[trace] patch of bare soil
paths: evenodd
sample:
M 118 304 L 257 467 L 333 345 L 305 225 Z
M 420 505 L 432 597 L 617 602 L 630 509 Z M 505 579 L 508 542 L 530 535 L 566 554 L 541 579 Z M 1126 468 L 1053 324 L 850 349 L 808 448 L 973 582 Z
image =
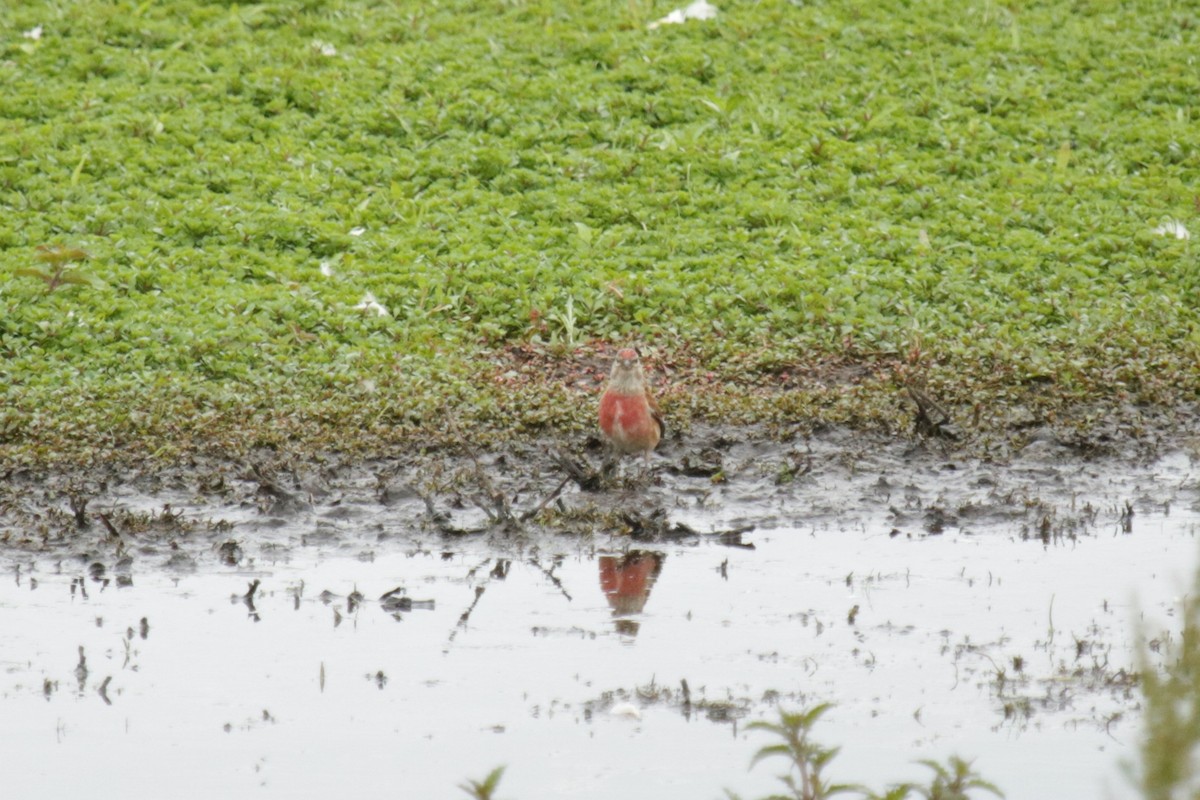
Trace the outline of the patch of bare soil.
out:
M 494 371 L 497 381 L 513 383 L 550 383 L 582 390 L 594 390 L 603 384 L 620 345 L 598 340 L 579 344 L 566 354 L 547 347 L 528 343 L 512 344 L 499 351 Z M 802 388 L 851 386 L 874 380 L 881 380 L 895 373 L 902 363 L 899 358 L 887 357 L 865 358 L 858 354 L 848 354 L 798 357 L 792 362 L 755 363 L 753 353 L 746 356 L 747 368 L 738 372 L 738 383 L 769 392 L 784 392 Z M 720 384 L 726 377 L 702 367 L 704 359 L 685 345 L 668 351 L 652 347 L 641 348 L 648 376 L 653 384 L 682 391 Z

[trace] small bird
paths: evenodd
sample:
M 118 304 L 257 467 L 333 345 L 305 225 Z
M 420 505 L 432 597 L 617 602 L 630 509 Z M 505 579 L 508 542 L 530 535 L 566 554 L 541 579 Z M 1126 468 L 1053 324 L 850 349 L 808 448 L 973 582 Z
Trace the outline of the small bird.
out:
M 633 348 L 624 348 L 619 351 L 610 373 L 609 381 L 601 398 L 599 408 L 599 423 L 605 438 L 619 454 L 643 454 L 648 465 L 651 453 L 659 442 L 664 432 L 664 424 L 656 403 L 650 393 L 637 350 Z

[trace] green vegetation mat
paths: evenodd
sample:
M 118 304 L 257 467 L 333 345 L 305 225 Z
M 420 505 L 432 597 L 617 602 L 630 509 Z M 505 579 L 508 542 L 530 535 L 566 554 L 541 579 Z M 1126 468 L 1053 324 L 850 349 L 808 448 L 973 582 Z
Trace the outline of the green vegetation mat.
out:
M 15 459 L 91 458 L 288 442 L 315 447 L 423 440 L 426 431 L 519 432 L 587 425 L 591 401 L 565 374 L 580 344 L 640 340 L 669 382 L 664 405 L 678 418 L 884 420 L 895 414 L 900 380 L 924 382 L 952 407 L 1003 408 L 1005 403 L 1178 402 L 1197 397 L 1199 263 L 1185 231 L 1200 230 L 1200 8 L 1177 2 L 720 2 L 717 19 L 648 28 L 672 2 L 225 2 L 58 0 L 5 4 L 0 17 L 0 442 Z

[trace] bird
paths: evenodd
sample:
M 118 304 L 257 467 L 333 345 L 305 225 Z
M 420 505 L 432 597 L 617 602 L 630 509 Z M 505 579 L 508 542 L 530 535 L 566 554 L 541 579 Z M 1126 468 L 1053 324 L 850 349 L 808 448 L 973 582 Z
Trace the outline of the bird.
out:
M 650 393 L 638 351 L 634 347 L 620 349 L 612 366 L 608 382 L 599 404 L 599 424 L 604 437 L 618 454 L 642 454 L 648 466 L 651 454 L 663 436 L 665 426 L 657 404 Z

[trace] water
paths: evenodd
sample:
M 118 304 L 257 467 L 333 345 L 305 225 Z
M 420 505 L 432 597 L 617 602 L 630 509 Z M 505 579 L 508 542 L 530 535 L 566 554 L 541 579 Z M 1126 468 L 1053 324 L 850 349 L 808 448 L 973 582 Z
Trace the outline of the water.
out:
M 755 749 L 771 741 L 745 723 L 825 701 L 835 704 L 815 729 L 818 741 L 841 748 L 830 776 L 874 788 L 929 774 L 916 760 L 961 755 L 1011 797 L 1058 799 L 1067 784 L 1078 797 L 1133 797 L 1119 764 L 1132 756 L 1139 731 L 1136 634 L 1140 624 L 1152 638 L 1179 626 L 1173 613 L 1196 568 L 1198 507 L 1191 462 L 1181 456 L 1135 467 L 1034 463 L 996 465 L 914 460 L 899 449 L 856 459 L 826 459 L 800 482 L 779 484 L 772 455 L 757 451 L 726 467 L 727 484 L 667 477 L 662 485 L 609 500 L 660 507 L 701 531 L 752 521 L 742 548 L 711 538 L 635 543 L 623 534 L 444 537 L 419 524 L 423 503 L 379 504 L 370 474 L 355 472 L 317 501 L 282 515 L 256 501 L 257 484 L 246 478 L 215 501 L 180 479 L 152 491 L 113 485 L 92 508 L 150 510 L 166 502 L 195 526 L 126 533 L 122 553 L 99 527 L 0 552 L 0 751 L 5 752 L 5 796 L 39 798 L 86 791 L 89 797 L 297 798 L 345 795 L 433 798 L 465 797 L 456 785 L 507 764 L 499 795 L 508 798 L 717 798 L 726 787 L 749 799 L 774 792 L 782 761 L 746 770 Z
M 1069 781 L 1084 797 L 1129 796 L 1115 766 L 1137 737 L 1132 698 L 1124 692 L 1070 676 L 1103 662 L 1099 681 L 1132 664 L 1132 627 L 1142 609 L 1164 618 L 1184 588 L 1195 560 L 1195 513 L 1147 518 L 1131 535 L 1116 531 L 1049 546 L 1005 536 L 888 537 L 886 521 L 859 529 L 778 529 L 752 536 L 753 550 L 712 545 L 651 547 L 621 563 L 626 541 L 596 539 L 593 552 L 569 542 L 511 551 L 481 542 L 391 544 L 350 553 L 321 546 L 261 550 L 251 564 L 172 575 L 162 570 L 134 571 L 128 587 L 88 579 L 72 593 L 79 564 L 25 560 L 0 586 L 2 653 L 0 739 L 11 797 L 61 797 L 85 785 L 92 797 L 156 796 L 168 786 L 173 797 L 318 797 L 354 788 L 365 796 L 454 797 L 456 783 L 507 763 L 503 795 L 511 797 L 717 797 L 724 786 L 750 797 L 770 791 L 776 764 L 745 770 L 762 736 L 681 706 L 680 680 L 687 680 L 693 700 L 732 704 L 724 716 L 771 717 L 773 704 L 837 703 L 818 730 L 819 740 L 843 746 L 834 775 L 874 786 L 922 776 L 913 760 L 961 753 L 1014 798 L 1056 798 Z M 434 607 L 389 613 L 374 599 L 399 586 Z M 1003 716 L 1006 699 L 1033 698 L 1027 709 Z M 615 599 L 602 590 L 602 576 L 611 592 L 623 576 L 628 596 Z M 998 670 L 1025 684 L 997 690 Z M 639 709 L 641 718 L 610 712 L 623 703 Z M 250 607 L 242 597 L 254 579 L 261 581 Z M 367 598 L 352 609 L 346 597 L 357 590 Z

